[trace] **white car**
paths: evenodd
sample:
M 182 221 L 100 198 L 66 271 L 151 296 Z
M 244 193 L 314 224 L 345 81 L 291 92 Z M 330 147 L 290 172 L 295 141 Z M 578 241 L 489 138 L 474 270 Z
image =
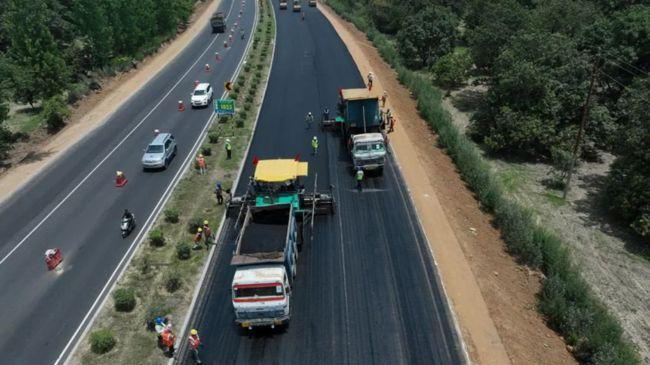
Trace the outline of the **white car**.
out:
M 194 109 L 194 107 L 208 107 L 212 101 L 213 95 L 213 90 L 209 83 L 199 83 L 195 88 L 191 96 L 191 105 Z

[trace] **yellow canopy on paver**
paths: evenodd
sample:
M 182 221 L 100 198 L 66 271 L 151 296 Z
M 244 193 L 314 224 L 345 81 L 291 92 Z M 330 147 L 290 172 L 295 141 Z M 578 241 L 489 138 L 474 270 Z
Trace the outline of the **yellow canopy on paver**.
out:
M 365 88 L 357 88 L 353 89 L 340 89 L 341 96 L 343 100 L 355 100 L 378 99 L 379 97 L 376 92 L 372 92 Z
M 264 182 L 281 182 L 295 179 L 300 176 L 308 176 L 308 163 L 304 162 L 296 161 L 292 159 L 276 159 L 274 160 L 259 160 L 257 163 L 254 176 L 255 181 Z

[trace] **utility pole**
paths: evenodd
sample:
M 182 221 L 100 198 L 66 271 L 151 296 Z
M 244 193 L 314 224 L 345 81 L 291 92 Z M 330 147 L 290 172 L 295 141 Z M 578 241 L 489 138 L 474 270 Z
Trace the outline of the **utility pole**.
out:
M 591 78 L 588 93 L 584 104 L 582 110 L 581 122 L 572 153 L 571 165 L 568 173 L 567 180 L 564 186 L 563 195 L 563 199 L 566 199 L 570 186 L 573 172 L 575 168 L 584 132 L 586 126 L 590 103 L 598 72 L 598 62 L 595 60 L 592 70 Z

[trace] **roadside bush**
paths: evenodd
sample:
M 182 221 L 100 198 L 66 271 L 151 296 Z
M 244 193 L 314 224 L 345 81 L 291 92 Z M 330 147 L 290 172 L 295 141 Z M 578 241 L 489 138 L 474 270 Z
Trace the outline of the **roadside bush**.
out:
M 245 101 L 245 102 L 249 104 L 253 102 L 254 100 L 254 98 L 252 94 L 250 94 L 246 96 Z
M 186 243 L 180 243 L 176 245 L 177 256 L 179 260 L 185 260 L 189 259 L 191 255 L 191 251 L 190 247 L 191 246 Z
M 165 221 L 169 223 L 178 223 L 179 219 L 179 211 L 175 209 L 166 209 L 164 212 L 165 217 Z
M 112 334 L 109 330 L 104 329 L 92 332 L 90 336 L 89 340 L 91 347 L 92 352 L 96 354 L 103 354 L 108 352 L 116 345 L 116 341 Z
M 239 116 L 241 120 L 245 120 L 248 116 L 248 113 L 245 111 L 241 111 L 239 114 Z
M 193 217 L 188 221 L 187 225 L 187 229 L 188 233 L 193 234 L 197 233 L 197 229 L 203 225 L 203 218 L 199 217 Z
M 162 231 L 160 230 L 154 229 L 149 232 L 149 240 L 151 245 L 155 247 L 160 247 L 164 246 L 165 242 L 165 239 Z
M 244 122 L 246 122 L 242 119 L 238 119 L 236 123 L 236 127 L 239 128 L 243 128 L 244 126 Z
M 252 64 L 248 63 L 244 66 L 244 71 L 247 72 L 251 71 L 251 65 Z
M 208 139 L 209 143 L 213 144 L 217 144 L 219 141 L 219 137 L 220 137 L 218 133 L 214 132 L 208 135 Z
M 78 101 L 82 99 L 86 95 L 87 95 L 90 89 L 89 89 L 88 85 L 82 82 L 72 84 L 68 87 L 68 91 L 67 100 L 69 104 L 73 104 Z
M 135 307 L 136 303 L 135 292 L 132 288 L 118 288 L 113 294 L 115 310 L 121 312 L 128 312 L 132 311 Z
M 211 156 L 212 154 L 212 152 L 211 147 L 205 146 L 201 149 L 203 155 L 206 156 Z
M 247 102 L 247 103 L 244 104 L 243 109 L 246 111 L 250 111 L 251 107 L 252 104 Z
M 227 123 L 229 119 L 229 116 L 223 116 L 219 117 L 219 123 Z
M 260 79 L 262 75 L 261 71 L 256 71 L 255 74 L 255 78 Z
M 180 273 L 176 270 L 171 270 L 171 271 L 166 272 L 164 281 L 166 290 L 170 293 L 173 293 L 179 289 L 182 285 L 181 277 Z M 188 249 L 189 251 L 189 247 L 188 245 Z M 188 257 L 189 259 L 189 255 L 188 253 Z
M 237 99 L 239 94 L 238 93 L 238 92 L 233 91 L 228 94 L 228 96 L 229 98 L 235 100 Z
M 42 115 L 45 122 L 47 126 L 48 130 L 52 132 L 57 131 L 62 128 L 65 124 L 66 119 L 70 116 L 70 112 L 62 95 L 57 95 L 50 98 L 43 103 L 43 108 Z
M 460 48 L 455 50 L 451 53 L 445 55 L 437 59 L 431 68 L 435 81 L 439 86 L 447 88 L 453 88 L 458 87 L 465 83 L 472 65 L 472 60 L 468 50 L 464 48 Z

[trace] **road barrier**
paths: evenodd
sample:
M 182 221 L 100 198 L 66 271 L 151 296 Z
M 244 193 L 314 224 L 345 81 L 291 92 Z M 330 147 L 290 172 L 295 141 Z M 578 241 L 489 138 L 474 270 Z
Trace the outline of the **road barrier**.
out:
M 184 104 L 182 100 L 179 100 L 178 103 L 178 111 L 182 112 L 186 109 L 185 108 Z
M 115 185 L 117 187 L 123 187 L 127 182 L 128 181 L 122 171 L 118 171 L 116 172 Z

